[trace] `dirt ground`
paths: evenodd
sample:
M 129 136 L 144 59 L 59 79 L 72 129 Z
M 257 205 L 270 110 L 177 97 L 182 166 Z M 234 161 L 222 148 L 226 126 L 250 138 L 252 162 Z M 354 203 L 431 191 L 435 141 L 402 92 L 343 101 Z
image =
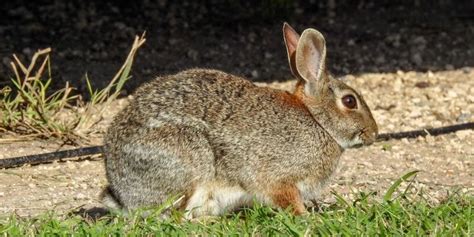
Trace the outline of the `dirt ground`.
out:
M 420 170 L 414 185 L 418 191 L 425 192 L 431 201 L 438 202 L 451 192 L 474 194 L 474 131 L 468 130 L 442 136 L 413 139 L 393 140 L 385 142 L 378 142 L 368 147 L 347 150 L 341 159 L 340 168 L 334 175 L 332 182 L 323 192 L 322 202 L 329 203 L 334 202 L 334 198 L 329 192 L 333 190 L 349 198 L 357 191 L 375 191 L 382 195 L 393 181 L 412 170 Z M 442 126 L 474 121 L 474 68 L 466 68 L 456 70 L 422 73 L 418 72 L 374 73 L 355 75 L 347 75 L 342 78 L 361 92 L 371 108 L 381 133 Z M 98 196 L 101 190 L 106 184 L 103 161 L 99 155 L 80 161 L 70 161 L 0 170 L 0 217 L 14 213 L 23 216 L 35 215 L 53 210 L 59 213 L 65 213 L 83 208 L 100 207 Z M 14 141 L 4 139 L 0 145 L 0 158 L 31 154 L 70 148 L 51 141 Z M 103 132 L 107 124 L 118 109 L 127 103 L 127 99 L 122 99 L 112 106 L 107 118 L 99 128 Z M 261 86 L 268 86 L 281 89 L 291 89 L 295 81 L 257 84 Z M 101 144 L 100 135 L 92 139 L 94 144 Z

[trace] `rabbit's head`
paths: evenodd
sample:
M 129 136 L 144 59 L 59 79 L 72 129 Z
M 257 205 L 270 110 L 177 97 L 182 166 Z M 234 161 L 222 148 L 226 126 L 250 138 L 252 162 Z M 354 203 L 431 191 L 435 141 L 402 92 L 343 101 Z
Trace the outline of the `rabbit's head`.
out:
M 310 28 L 305 30 L 300 37 L 286 22 L 283 27 L 283 33 L 291 71 L 294 76 L 298 78 L 298 82 L 295 90 L 295 95 L 299 97 L 304 103 L 317 121 L 338 143 L 341 147 L 345 148 L 354 147 L 371 144 L 375 141 L 378 133 L 378 128 L 369 108 L 362 97 L 353 89 L 341 81 L 333 78 L 328 72 L 326 68 L 326 49 L 325 40 L 322 34 L 316 30 Z

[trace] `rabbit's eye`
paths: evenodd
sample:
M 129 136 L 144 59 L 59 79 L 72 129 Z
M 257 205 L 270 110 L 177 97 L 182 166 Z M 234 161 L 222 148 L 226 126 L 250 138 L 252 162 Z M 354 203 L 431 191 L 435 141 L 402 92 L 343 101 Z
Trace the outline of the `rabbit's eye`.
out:
M 357 103 L 356 98 L 352 95 L 347 95 L 343 97 L 342 100 L 343 105 L 350 109 L 355 109 L 357 107 Z

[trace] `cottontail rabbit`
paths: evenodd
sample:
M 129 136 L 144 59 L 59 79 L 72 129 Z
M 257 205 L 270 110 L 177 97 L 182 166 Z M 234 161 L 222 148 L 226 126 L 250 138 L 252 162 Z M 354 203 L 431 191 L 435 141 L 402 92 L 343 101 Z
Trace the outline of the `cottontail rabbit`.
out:
M 182 195 L 181 206 L 187 218 L 209 215 L 219 215 L 240 206 L 249 205 L 255 201 L 274 207 L 289 208 L 297 215 L 306 212 L 304 202 L 315 198 L 325 182 L 335 169 L 341 154 L 345 148 L 373 143 L 377 135 L 377 126 L 368 107 L 361 96 L 341 81 L 335 79 L 327 72 L 325 64 L 326 56 L 325 38 L 315 29 L 306 29 L 300 36 L 285 22 L 283 30 L 291 71 L 299 80 L 294 93 L 256 86 L 245 79 L 216 70 L 202 69 L 187 70 L 174 75 L 160 77 L 140 87 L 135 93 L 135 97 L 123 111 L 119 113 L 110 127 L 105 139 L 106 171 L 109 184 L 104 193 L 104 203 L 110 207 L 128 210 L 140 207 L 160 205 L 169 198 Z

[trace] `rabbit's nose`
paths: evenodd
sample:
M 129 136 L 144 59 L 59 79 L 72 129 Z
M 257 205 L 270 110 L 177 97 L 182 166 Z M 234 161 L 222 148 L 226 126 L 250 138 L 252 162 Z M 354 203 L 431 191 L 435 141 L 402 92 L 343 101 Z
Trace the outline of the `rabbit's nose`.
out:
M 374 122 L 374 126 L 371 127 L 371 130 L 369 134 L 374 140 L 374 142 L 378 135 L 378 127 Z
M 369 145 L 375 142 L 378 135 L 378 129 L 371 129 L 367 131 L 366 132 L 366 145 Z

